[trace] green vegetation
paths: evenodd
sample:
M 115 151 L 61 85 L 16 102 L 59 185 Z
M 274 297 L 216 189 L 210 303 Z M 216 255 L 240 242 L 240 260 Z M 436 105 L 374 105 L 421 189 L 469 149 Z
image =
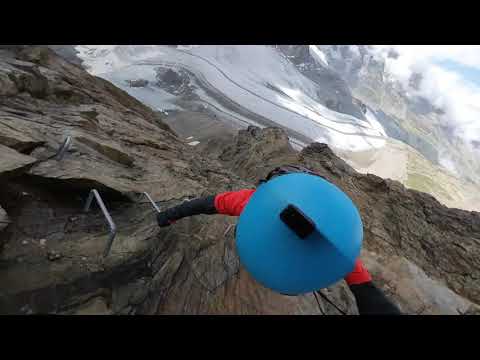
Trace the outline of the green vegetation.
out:
M 428 176 L 416 173 L 411 174 L 409 173 L 405 185 L 409 188 L 431 194 L 435 196 L 441 195 L 442 197 L 453 201 L 454 199 L 450 195 L 447 190 L 442 187 L 439 183 Z

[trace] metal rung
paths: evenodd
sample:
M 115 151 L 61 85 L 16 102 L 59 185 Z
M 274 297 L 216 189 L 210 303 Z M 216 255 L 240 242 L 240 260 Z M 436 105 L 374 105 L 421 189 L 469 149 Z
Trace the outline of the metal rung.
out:
M 225 238 L 229 233 L 231 229 L 235 227 L 235 225 L 233 224 L 229 224 L 227 228 L 224 233 Z
M 55 156 L 56 160 L 58 161 L 62 160 L 64 155 L 69 148 L 71 144 L 71 136 L 68 136 L 60 148 Z
M 116 226 L 111 217 L 100 195 L 96 189 L 92 189 L 89 194 L 84 210 L 84 212 L 88 212 L 91 206 L 92 201 L 94 196 L 108 223 L 110 230 L 110 234 L 108 242 L 103 254 L 103 258 L 107 256 L 109 252 L 116 234 Z
M 157 212 L 159 213 L 161 212 L 159 208 L 147 192 L 143 192 L 143 193 L 148 199 L 151 203 Z

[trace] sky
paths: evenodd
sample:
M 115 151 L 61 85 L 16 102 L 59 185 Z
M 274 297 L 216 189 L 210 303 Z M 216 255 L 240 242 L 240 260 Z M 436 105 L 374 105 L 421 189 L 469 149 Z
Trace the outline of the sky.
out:
M 473 67 L 461 64 L 455 61 L 449 59 L 445 59 L 437 62 L 437 64 L 445 69 L 445 70 L 459 73 L 464 79 L 466 81 L 470 81 L 476 85 L 480 87 L 480 68 Z
M 435 105 L 444 109 L 448 120 L 456 126 L 457 134 L 468 141 L 480 141 L 480 46 L 475 45 L 377 45 L 373 47 L 375 53 L 385 59 L 387 71 L 406 86 L 412 73 L 419 72 L 424 76 L 418 92 L 412 91 L 412 93 L 426 97 Z M 399 56 L 395 58 L 387 56 L 392 47 Z

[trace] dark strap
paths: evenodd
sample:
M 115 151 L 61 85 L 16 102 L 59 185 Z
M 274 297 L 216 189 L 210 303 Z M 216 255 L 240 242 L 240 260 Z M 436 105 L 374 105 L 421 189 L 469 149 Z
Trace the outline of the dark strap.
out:
M 324 294 L 320 291 L 315 291 L 313 292 L 314 294 L 316 299 L 319 306 L 320 308 L 320 305 L 317 298 L 316 298 L 316 294 L 320 295 L 321 297 L 331 305 L 340 313 L 343 315 L 347 315 L 346 311 L 345 311 L 340 308 L 333 302 Z

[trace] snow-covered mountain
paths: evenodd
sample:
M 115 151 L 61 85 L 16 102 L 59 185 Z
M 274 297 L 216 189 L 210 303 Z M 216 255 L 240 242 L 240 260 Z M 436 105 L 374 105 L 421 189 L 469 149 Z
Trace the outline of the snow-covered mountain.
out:
M 392 50 L 385 56 L 380 56 L 374 47 L 354 45 L 313 45 L 322 56 L 323 60 L 316 62 L 322 67 L 344 80 L 352 93 L 353 97 L 371 109 L 377 120 L 381 123 L 389 137 L 396 139 L 413 147 L 434 164 L 439 165 L 456 175 L 469 181 L 480 183 L 480 153 L 475 149 L 474 144 L 459 136 L 455 128 L 457 124 L 445 110 L 435 105 L 421 94 L 418 90 L 424 76 L 420 72 L 412 73 L 407 84 L 400 82 L 387 70 L 386 59 L 400 56 Z
M 185 93 L 166 92 L 165 87 L 158 84 L 159 71 L 166 68 L 178 72 L 188 73 L 188 94 L 195 100 L 204 102 L 218 110 L 219 114 L 227 113 L 240 118 L 241 121 L 257 125 L 268 125 L 272 123 L 290 130 L 292 138 L 298 143 L 317 141 L 328 143 L 335 147 L 347 150 L 357 151 L 381 147 L 385 142 L 385 132 L 373 113 L 365 117 L 358 108 L 354 115 L 329 108 L 324 88 L 304 74 L 281 52 L 270 46 L 110 46 L 101 47 L 78 46 L 79 54 L 91 72 L 116 84 L 154 108 L 165 109 L 174 109 L 178 107 L 178 100 L 185 97 Z M 143 79 L 148 81 L 149 86 L 131 88 L 128 81 L 134 79 Z
M 202 112 L 240 128 L 250 125 L 265 126 L 279 126 L 287 130 L 293 144 L 299 149 L 311 141 L 325 142 L 360 171 L 371 172 L 401 181 L 407 186 L 431 193 L 449 206 L 473 208 L 478 199 L 464 194 L 477 191 L 480 180 L 480 163 L 477 153 L 454 133 L 441 108 L 434 107 L 426 98 L 411 95 L 421 79 L 421 74 L 412 77 L 408 89 L 393 78 L 386 69 L 385 60 L 368 46 L 346 45 L 314 45 L 238 46 L 230 45 L 150 46 L 82 45 L 75 48 L 85 67 L 93 74 L 108 80 L 156 110 L 163 112 L 167 118 L 178 112 L 187 111 Z M 393 52 L 387 56 L 397 56 Z

